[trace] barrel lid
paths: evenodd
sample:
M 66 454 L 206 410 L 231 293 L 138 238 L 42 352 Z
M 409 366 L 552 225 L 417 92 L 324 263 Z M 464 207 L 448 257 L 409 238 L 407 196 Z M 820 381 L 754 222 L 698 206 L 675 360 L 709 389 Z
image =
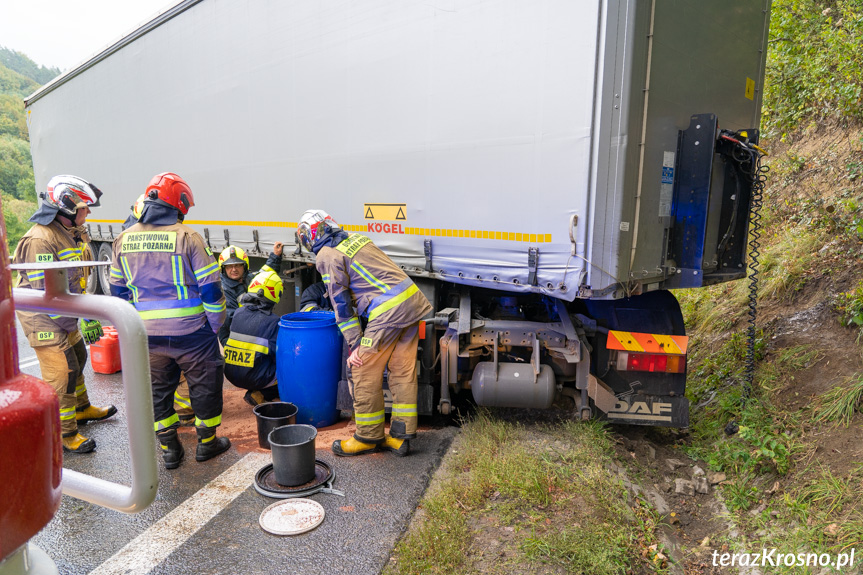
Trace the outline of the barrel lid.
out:
M 303 533 L 313 529 L 323 522 L 325 515 L 325 510 L 319 503 L 310 499 L 298 498 L 273 503 L 262 511 L 259 521 L 262 528 L 270 533 L 278 535 L 294 535 Z
M 280 327 L 300 328 L 315 328 L 332 326 L 336 324 L 335 313 L 330 311 L 317 310 L 319 311 L 301 312 L 295 312 L 287 314 L 281 317 L 279 324 Z

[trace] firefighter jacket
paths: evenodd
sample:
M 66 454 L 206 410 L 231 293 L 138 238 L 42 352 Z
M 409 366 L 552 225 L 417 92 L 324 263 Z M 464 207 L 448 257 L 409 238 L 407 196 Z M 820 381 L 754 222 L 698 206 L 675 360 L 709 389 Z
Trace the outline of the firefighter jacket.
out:
M 326 285 L 339 328 L 352 351 L 360 345 L 377 350 L 379 335 L 382 329 L 407 327 L 418 322 L 432 310 L 430 303 L 410 278 L 366 236 L 352 234 L 344 240 L 323 246 L 317 251 L 316 266 Z M 366 331 L 375 335 L 364 338 L 359 315 L 368 319 Z
M 53 219 L 48 225 L 36 224 L 24 235 L 17 245 L 12 261 L 17 264 L 30 263 L 70 261 L 81 261 L 89 239 L 83 228 L 67 228 L 58 221 Z M 58 344 L 64 336 L 78 330 L 78 318 L 19 311 L 17 315 L 30 345 L 39 346 Z M 45 290 L 45 270 L 21 270 L 16 284 L 18 288 Z M 88 268 L 73 268 L 67 270 L 70 292 L 74 294 L 84 293 L 88 274 Z
M 125 230 L 114 240 L 110 280 L 112 294 L 131 301 L 141 315 L 149 336 L 164 336 L 185 335 L 195 332 L 208 322 L 215 333 L 225 320 L 225 301 L 221 288 L 218 263 L 198 233 L 180 222 L 167 225 L 157 225 L 139 222 Z
M 332 311 L 333 308 L 329 299 L 326 285 L 322 282 L 317 282 L 304 290 L 301 297 L 300 310 L 304 312 L 317 310 Z
M 281 256 L 271 253 L 268 258 L 265 265 L 258 272 L 247 272 L 244 277 L 239 280 L 230 279 L 225 273 L 221 273 L 221 283 L 226 302 L 226 308 L 227 312 L 226 319 L 218 334 L 219 339 L 223 346 L 229 335 L 233 316 L 239 306 L 239 300 L 242 295 L 246 293 L 248 287 L 255 275 L 263 271 L 272 271 L 279 274 L 281 265 Z
M 255 390 L 264 388 L 276 379 L 276 346 L 280 317 L 273 313 L 274 304 L 255 295 L 246 294 L 241 297 L 242 306 L 234 314 L 230 335 L 224 347 L 225 367 L 225 376 L 235 386 L 249 390 Z

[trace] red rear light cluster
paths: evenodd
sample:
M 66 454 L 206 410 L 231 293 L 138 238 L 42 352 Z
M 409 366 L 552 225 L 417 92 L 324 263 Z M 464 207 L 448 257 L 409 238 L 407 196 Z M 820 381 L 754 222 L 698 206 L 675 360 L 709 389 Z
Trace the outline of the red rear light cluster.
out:
M 621 351 L 617 353 L 616 368 L 619 371 L 639 371 L 665 373 L 685 373 L 686 359 L 685 355 L 674 355 L 643 353 L 625 352 Z

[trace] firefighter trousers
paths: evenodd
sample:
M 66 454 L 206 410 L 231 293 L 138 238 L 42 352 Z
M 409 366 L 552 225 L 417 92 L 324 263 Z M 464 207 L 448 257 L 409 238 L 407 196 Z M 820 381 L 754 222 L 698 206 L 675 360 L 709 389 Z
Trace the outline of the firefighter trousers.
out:
M 392 396 L 391 433 L 398 429 L 398 435 L 403 438 L 415 437 L 417 426 L 417 375 L 418 323 L 405 328 L 382 328 L 378 334 L 368 334 L 372 327 L 366 330 L 367 337 L 374 335 L 379 343 L 377 351 L 360 346 L 359 353 L 364 365 L 351 368 L 349 380 L 352 384 L 353 405 L 357 429 L 354 438 L 366 443 L 380 443 L 384 438 L 384 426 L 385 410 L 383 390 L 383 370 L 388 369 L 388 385 Z
M 83 372 L 88 356 L 86 347 L 78 330 L 61 337 L 58 344 L 33 347 L 41 368 L 42 379 L 53 388 L 59 398 L 61 431 L 63 437 L 71 437 L 79 433 L 76 418 L 76 409 L 80 411 L 86 409 L 90 404 L 84 379 Z
M 179 385 L 181 372 L 185 374 L 188 385 L 190 402 L 195 414 L 195 426 L 201 429 L 214 428 L 221 424 L 223 378 L 224 364 L 219 349 L 217 337 L 207 323 L 197 331 L 183 336 L 148 336 L 155 426 L 156 432 L 179 426 L 179 417 L 174 408 L 175 393 Z

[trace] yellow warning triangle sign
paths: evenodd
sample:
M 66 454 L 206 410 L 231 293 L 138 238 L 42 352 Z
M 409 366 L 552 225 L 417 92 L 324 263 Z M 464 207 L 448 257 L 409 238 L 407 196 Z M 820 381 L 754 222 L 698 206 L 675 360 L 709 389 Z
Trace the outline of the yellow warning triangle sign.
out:
M 373 219 L 374 217 L 372 213 L 371 206 L 367 207 L 367 210 L 364 217 L 366 219 Z
M 406 217 L 401 207 L 399 207 L 395 220 L 406 220 Z

